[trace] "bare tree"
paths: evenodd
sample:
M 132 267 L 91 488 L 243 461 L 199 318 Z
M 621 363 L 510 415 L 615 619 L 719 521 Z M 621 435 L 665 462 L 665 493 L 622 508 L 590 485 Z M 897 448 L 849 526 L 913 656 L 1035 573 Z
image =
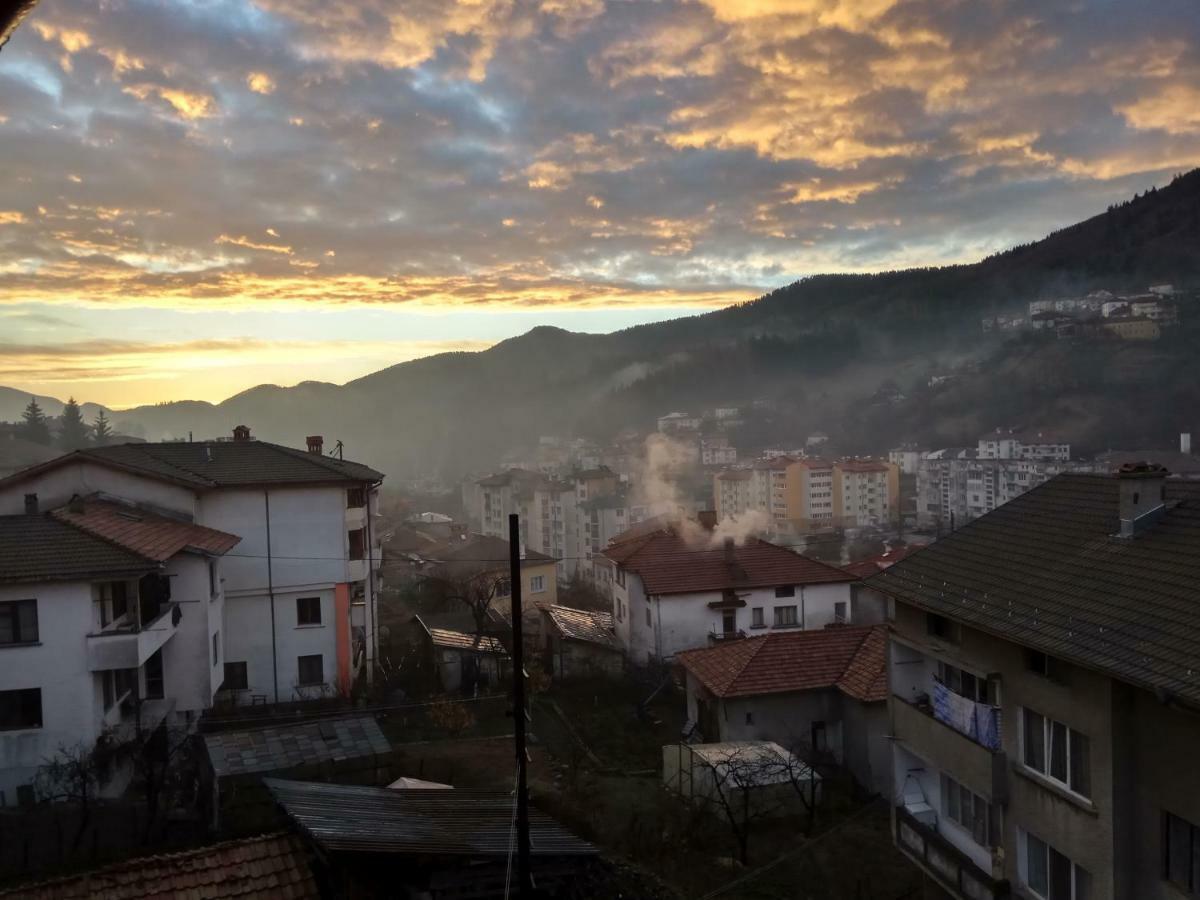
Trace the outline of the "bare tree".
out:
M 60 744 L 55 754 L 45 759 L 35 774 L 34 787 L 39 799 L 55 802 L 69 802 L 78 804 L 80 812 L 79 822 L 72 843 L 72 849 L 77 849 L 90 823 L 93 805 L 97 792 L 106 785 L 113 775 L 121 755 L 120 745 L 106 731 L 90 747 L 81 742 L 73 745 Z
M 798 806 L 807 812 L 811 825 L 817 802 L 817 777 L 811 768 L 795 755 L 776 744 L 755 742 L 731 745 L 714 757 L 711 749 L 703 761 L 710 776 L 709 789 L 698 794 L 697 798 L 724 819 L 736 844 L 739 862 L 748 864 L 749 843 L 752 832 L 759 823 L 793 814 Z
M 483 638 L 487 632 L 490 620 L 490 613 L 495 607 L 497 600 L 509 596 L 510 586 L 508 575 L 499 571 L 483 571 L 458 576 L 433 574 L 425 576 L 422 582 L 423 589 L 433 596 L 448 602 L 462 605 L 471 613 L 477 638 Z

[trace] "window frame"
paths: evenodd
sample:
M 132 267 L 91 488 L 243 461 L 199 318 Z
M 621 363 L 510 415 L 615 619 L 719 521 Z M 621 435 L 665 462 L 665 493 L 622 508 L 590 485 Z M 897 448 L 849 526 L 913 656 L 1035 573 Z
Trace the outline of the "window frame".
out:
M 783 599 L 794 598 L 796 595 L 795 585 L 782 585 L 774 587 L 774 595 L 776 599 Z
M 1090 873 L 1080 865 L 1036 835 L 1024 829 L 1018 828 L 1018 868 L 1019 882 L 1027 893 L 1038 900 L 1084 900 L 1091 897 Z M 1031 840 L 1041 846 L 1039 854 L 1042 858 L 1041 872 L 1044 878 L 1044 890 L 1030 882 Z M 1060 866 L 1066 865 L 1065 873 L 1060 867 L 1058 875 L 1066 874 L 1068 879 L 1066 896 L 1061 896 L 1056 887 L 1056 863 Z M 1086 883 L 1087 887 L 1081 889 L 1081 883 Z
M 359 561 L 366 558 L 366 533 L 364 528 L 348 530 L 347 535 L 347 547 L 348 559 L 352 561 Z
M 323 659 L 323 654 L 306 654 L 297 657 L 297 685 L 301 687 L 311 687 L 320 686 L 325 684 Z M 316 659 L 320 668 L 320 678 L 317 680 L 304 680 L 304 671 L 305 661 L 310 661 Z
M 766 627 L 764 607 L 751 607 L 751 614 L 752 618 L 751 625 L 752 628 L 761 628 Z
M 213 632 L 211 639 L 212 651 L 212 661 L 211 666 L 215 667 L 220 661 L 220 631 L 218 630 Z
M 366 492 L 364 488 L 360 487 L 352 487 L 346 489 L 346 497 L 347 509 L 357 509 L 366 507 Z
M 305 596 L 296 598 L 296 615 L 297 627 L 310 627 L 323 625 L 322 608 L 321 596 Z M 306 619 L 305 613 L 312 613 L 312 608 L 307 609 L 302 605 L 311 602 L 315 602 L 315 620 Z
M 40 626 L 36 598 L 23 598 L 16 600 L 0 601 L 0 618 L 9 618 L 13 640 L 0 641 L 0 647 L 30 646 L 40 643 Z M 21 609 L 32 607 L 32 637 L 27 637 L 21 623 Z
M 773 606 L 773 627 L 793 627 L 799 625 L 798 612 L 798 608 L 795 604 L 788 606 Z
M 42 692 L 40 687 L 34 688 L 20 688 L 0 691 L 0 700 L 4 699 L 9 695 L 21 695 L 15 698 L 19 715 L 23 717 L 28 710 L 24 708 L 34 700 L 33 695 L 36 695 L 37 714 L 32 718 L 36 721 L 32 724 L 23 721 L 19 724 L 5 724 L 3 717 L 0 714 L 0 732 L 13 731 L 24 731 L 44 728 L 44 711 L 42 701 Z M 0 702 L 0 712 L 4 712 L 4 704 Z
M 986 849 L 992 848 L 992 810 L 990 802 L 945 772 L 940 772 L 940 785 L 942 804 L 942 814 L 966 832 L 977 845 Z M 970 805 L 970 815 L 964 808 L 964 804 Z M 982 835 L 978 829 L 982 826 Z
M 248 663 L 245 661 L 225 661 L 223 668 L 223 678 L 221 686 L 221 690 L 248 690 Z M 240 679 L 241 684 L 230 684 L 230 677 L 231 671 L 230 667 L 240 667 L 241 678 Z
M 1033 709 L 1022 706 L 1020 718 L 1020 758 L 1022 766 L 1060 789 L 1091 803 L 1091 790 L 1090 740 L 1087 735 Z M 1035 741 L 1033 724 L 1031 718 L 1040 720 L 1040 740 Z M 1062 777 L 1054 773 L 1061 763 Z M 1031 761 L 1031 756 L 1038 758 Z M 1056 737 L 1062 735 L 1061 741 Z
M 530 594 L 546 592 L 546 580 L 545 575 L 530 575 Z
M 1163 809 L 1162 818 L 1163 823 L 1162 836 L 1162 877 L 1176 889 L 1192 897 L 1200 897 L 1200 827 L 1184 818 Z M 1187 880 L 1184 884 L 1172 876 L 1172 848 L 1173 844 L 1172 823 L 1177 823 L 1186 829 L 1185 849 L 1187 856 L 1184 867 L 1187 873 Z

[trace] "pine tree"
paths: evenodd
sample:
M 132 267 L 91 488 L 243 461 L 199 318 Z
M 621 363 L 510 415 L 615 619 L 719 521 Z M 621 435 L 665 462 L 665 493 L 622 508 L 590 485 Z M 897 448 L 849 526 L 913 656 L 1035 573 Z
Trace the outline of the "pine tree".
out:
M 112 430 L 107 418 L 103 409 L 100 409 L 94 422 L 92 427 L 94 444 L 101 446 L 106 445 L 112 434 Z
M 35 443 L 46 445 L 51 444 L 51 436 L 45 414 L 33 396 L 23 414 L 24 423 L 22 429 L 22 437 Z
M 72 396 L 70 397 L 63 411 L 59 435 L 59 443 L 61 448 L 69 451 L 79 449 L 87 445 L 88 441 L 88 429 L 83 419 L 79 406 Z

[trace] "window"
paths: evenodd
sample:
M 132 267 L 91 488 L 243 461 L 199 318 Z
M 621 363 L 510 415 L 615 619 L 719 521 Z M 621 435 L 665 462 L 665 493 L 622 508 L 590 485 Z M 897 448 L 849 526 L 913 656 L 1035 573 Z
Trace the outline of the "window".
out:
M 752 621 L 751 626 L 759 628 L 764 627 L 764 612 L 762 607 L 755 607 L 751 609 Z
M 844 623 L 848 621 L 847 610 L 847 603 L 844 601 L 837 601 L 834 605 L 834 620 L 840 623 Z
M 318 685 L 324 683 L 323 668 L 323 656 L 319 654 L 298 657 L 298 681 L 300 685 Z
M 1184 891 L 1193 895 L 1200 895 L 1200 828 L 1183 819 L 1166 812 L 1164 816 L 1165 878 Z
M 162 699 L 164 695 L 164 676 L 162 652 L 161 648 L 149 657 L 144 665 L 145 683 L 145 698 L 150 699 Z
M 112 708 L 115 701 L 115 695 L 113 680 L 113 670 L 108 670 L 100 673 L 100 678 L 102 687 L 103 709 L 107 711 Z
M 352 560 L 362 560 L 365 556 L 365 533 L 363 529 L 357 529 L 352 531 L 348 532 L 349 550 L 349 558 Z
M 219 580 L 217 574 L 217 564 L 216 560 L 208 560 L 208 568 L 210 591 L 210 597 L 215 599 L 219 592 Z
M 248 690 L 248 671 L 247 662 L 225 662 L 224 667 L 224 678 L 221 686 L 223 690 Z
M 995 705 L 995 698 L 989 693 L 989 682 L 985 678 L 978 676 L 949 664 L 938 661 L 938 679 L 953 692 L 974 701 L 986 704 Z
M 775 598 L 790 598 L 795 596 L 795 590 L 794 586 L 789 585 L 787 586 L 780 586 L 775 588 Z
M 946 774 L 941 774 L 942 811 L 944 815 L 961 826 L 969 832 L 976 843 L 984 847 L 990 847 L 989 834 L 990 804 Z
M 753 725 L 753 714 L 750 710 L 745 713 L 745 725 Z
M 736 632 L 736 616 L 735 612 L 731 610 L 727 610 L 722 613 L 722 632 L 725 634 L 732 634 Z
M 652 617 L 651 610 L 648 605 L 645 611 L 646 626 L 651 628 L 653 627 L 652 622 Z
M 624 587 L 626 583 L 626 577 L 624 569 L 618 568 L 616 572 L 615 580 L 618 585 Z
M 320 597 L 301 597 L 296 600 L 298 626 L 313 625 L 320 625 L 322 620 L 321 613 L 321 602 Z
M 1090 747 L 1088 737 L 1060 723 L 1025 707 L 1022 718 L 1022 760 L 1027 767 L 1044 775 L 1083 797 L 1090 797 Z
M 39 639 L 38 629 L 37 602 L 35 599 L 0 602 L 0 645 L 13 644 L 36 643 Z
M 1027 832 L 1020 832 L 1021 846 L 1021 880 L 1031 893 L 1046 900 L 1090 900 L 1091 894 L 1090 874 L 1036 836 Z
M 361 488 L 349 488 L 346 493 L 347 495 L 347 508 L 361 508 L 365 506 L 365 491 Z
M 42 709 L 40 688 L 0 691 L 0 730 L 16 730 L 42 727 Z
M 212 636 L 212 665 L 215 666 L 218 664 L 220 656 L 220 636 L 219 632 L 214 632 Z
M 530 578 L 530 589 L 532 593 L 537 593 L 545 591 L 545 575 L 537 575 Z
M 1029 670 L 1052 680 L 1061 682 L 1065 681 L 1065 664 L 1057 658 L 1038 651 L 1030 650 L 1027 654 L 1027 663 Z
M 826 726 L 823 721 L 812 722 L 811 729 L 811 743 L 814 751 L 821 753 L 828 752 L 829 749 Z
M 101 627 L 105 627 L 111 623 L 117 621 L 128 613 L 128 591 L 126 582 L 109 582 L 98 585 L 101 622 Z
M 927 631 L 930 636 L 953 642 L 959 641 L 959 629 L 957 624 L 942 616 L 932 613 L 927 613 Z
M 780 607 L 774 607 L 774 626 L 793 626 L 797 624 L 797 606 L 782 606 Z
M 511 580 L 507 577 L 503 577 L 496 580 L 495 596 L 500 597 L 508 597 L 511 593 Z

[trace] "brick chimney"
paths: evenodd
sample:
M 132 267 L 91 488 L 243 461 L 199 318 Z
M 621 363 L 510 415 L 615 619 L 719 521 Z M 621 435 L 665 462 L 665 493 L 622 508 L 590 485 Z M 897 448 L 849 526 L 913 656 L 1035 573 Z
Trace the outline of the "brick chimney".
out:
M 1162 516 L 1165 510 L 1165 480 L 1169 472 L 1161 465 L 1147 462 L 1126 463 L 1118 469 L 1120 533 L 1120 538 L 1132 538 L 1154 525 Z
M 249 441 L 251 433 L 249 427 L 244 425 L 236 425 L 233 430 L 233 439 L 236 441 Z
M 317 455 L 322 455 L 323 451 L 323 435 L 311 435 L 306 437 L 307 449 L 309 453 Z

